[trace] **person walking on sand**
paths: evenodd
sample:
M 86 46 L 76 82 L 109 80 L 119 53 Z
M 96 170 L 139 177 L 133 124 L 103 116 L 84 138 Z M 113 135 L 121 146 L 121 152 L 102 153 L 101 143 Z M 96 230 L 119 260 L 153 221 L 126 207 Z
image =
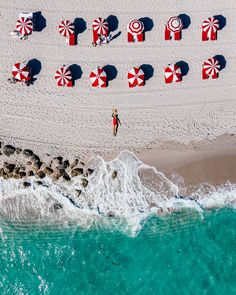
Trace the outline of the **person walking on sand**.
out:
M 113 135 L 116 136 L 118 131 L 118 128 L 121 124 L 118 114 L 118 113 L 117 109 L 113 109 L 112 117 L 113 119 Z

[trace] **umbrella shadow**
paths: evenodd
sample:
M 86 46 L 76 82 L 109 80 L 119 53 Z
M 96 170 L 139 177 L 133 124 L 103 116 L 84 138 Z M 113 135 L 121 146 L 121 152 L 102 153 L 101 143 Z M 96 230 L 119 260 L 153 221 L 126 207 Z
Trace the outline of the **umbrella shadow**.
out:
M 151 31 L 154 26 L 154 23 L 152 19 L 148 17 L 144 17 L 139 19 L 143 24 L 144 26 L 143 37 L 145 41 L 145 33 L 149 31 Z
M 81 68 L 78 64 L 73 64 L 68 67 L 70 71 L 71 71 L 73 84 L 74 84 L 76 80 L 80 79 L 82 76 L 83 72 Z
M 107 84 L 111 81 L 115 79 L 117 76 L 118 72 L 115 66 L 111 65 L 107 65 L 103 67 L 103 69 L 105 72 L 107 76 L 107 80 L 108 82 Z
M 154 26 L 154 23 L 152 19 L 148 17 L 144 17 L 139 19 L 144 25 L 144 32 L 146 32 L 151 31 Z
M 32 84 L 38 79 L 35 76 L 39 74 L 41 70 L 42 66 L 40 61 L 37 59 L 33 59 L 29 61 L 28 60 L 27 66 L 30 70 L 31 76 L 31 84 Z
M 219 22 L 219 30 L 222 30 L 226 25 L 226 18 L 222 15 L 217 15 L 213 17 L 216 18 Z
M 75 18 L 74 23 L 74 29 L 76 42 L 77 44 L 78 35 L 83 33 L 87 28 L 87 26 L 86 21 L 82 18 Z
M 106 20 L 108 24 L 109 30 L 109 35 L 112 32 L 116 31 L 118 28 L 119 22 L 117 17 L 113 15 L 110 15 Z
M 226 67 L 226 63 L 227 63 L 223 55 L 215 55 L 214 58 L 216 58 L 220 65 L 220 71 L 224 69 Z
M 140 66 L 140 69 L 144 72 L 145 80 L 146 81 L 152 78 L 154 73 L 154 69 L 152 65 L 148 64 L 144 64 Z
M 180 61 L 175 64 L 180 68 L 182 76 L 186 76 L 189 72 L 189 67 L 188 63 L 187 63 L 184 61 Z
M 186 14 L 181 14 L 178 16 L 182 21 L 183 25 L 183 29 L 186 29 L 190 26 L 191 22 L 191 18 Z
M 38 31 L 39 32 L 43 30 L 46 26 L 46 20 L 42 14 L 40 10 L 39 12 L 35 12 L 33 13 L 33 17 L 34 31 Z

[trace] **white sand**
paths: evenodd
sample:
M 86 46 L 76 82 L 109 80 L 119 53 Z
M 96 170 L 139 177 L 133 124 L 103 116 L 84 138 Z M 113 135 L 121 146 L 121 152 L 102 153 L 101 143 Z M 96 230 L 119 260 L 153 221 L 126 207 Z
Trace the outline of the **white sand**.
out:
M 0 138 L 6 143 L 13 143 L 19 146 L 31 148 L 41 155 L 48 153 L 74 156 L 85 155 L 94 151 L 101 153 L 126 149 L 138 151 L 156 142 L 170 141 L 184 143 L 212 138 L 222 134 L 236 132 L 236 29 L 236 0 L 195 0 L 189 1 L 167 0 L 145 0 L 141 1 L 113 0 L 79 0 L 56 0 L 40 1 L 36 0 L 6 1 L 1 0 L 0 5 L 0 24 L 1 28 L 0 57 Z M 14 40 L 7 34 L 14 29 L 18 14 L 24 11 L 41 11 L 47 22 L 46 28 L 40 32 L 35 32 L 25 41 Z M 119 21 L 117 32 L 122 31 L 122 34 L 108 45 L 97 48 L 91 47 L 92 37 L 91 26 L 93 19 L 100 16 L 106 18 L 110 15 L 115 15 Z M 43 65 L 36 82 L 29 87 L 20 85 L 10 85 L 6 81 L 15 62 L 37 58 Z M 77 46 L 69 47 L 58 33 L 58 25 L 62 18 L 74 19 L 77 17 L 86 20 L 87 28 L 79 37 Z M 142 44 L 127 44 L 126 27 L 129 20 L 148 16 L 153 20 L 154 26 L 151 31 L 146 33 L 146 41 Z M 188 29 L 183 31 L 183 38 L 181 42 L 164 41 L 164 26 L 168 17 L 184 13 L 190 15 L 191 23 Z M 88 77 L 93 68 L 107 64 L 116 66 L 118 73 L 116 79 L 112 81 L 107 89 L 92 89 Z M 79 64 L 84 72 L 81 79 L 77 80 L 74 88 L 58 88 L 54 79 L 54 72 L 63 65 Z M 154 69 L 154 75 L 143 88 L 129 89 L 126 78 L 128 70 L 134 65 L 151 64 Z M 223 15 L 227 21 L 226 26 L 220 31 L 216 42 L 201 42 L 201 23 L 204 19 L 214 15 Z M 218 80 L 201 81 L 201 67 L 203 60 L 218 54 L 223 55 L 227 61 L 226 68 L 221 72 Z M 167 64 L 182 60 L 188 63 L 190 71 L 181 84 L 164 85 L 163 69 Z M 118 108 L 122 124 L 117 138 L 112 137 L 111 110 L 114 105 Z

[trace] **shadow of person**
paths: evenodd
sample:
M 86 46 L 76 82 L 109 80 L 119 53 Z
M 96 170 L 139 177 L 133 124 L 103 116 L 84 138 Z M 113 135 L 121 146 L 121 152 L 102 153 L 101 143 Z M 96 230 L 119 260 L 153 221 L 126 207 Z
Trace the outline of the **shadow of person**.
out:
M 34 31 L 38 31 L 39 32 L 43 30 L 46 26 L 46 20 L 42 14 L 40 10 L 39 12 L 34 12 L 33 15 Z
M 224 69 L 226 67 L 226 63 L 227 63 L 223 55 L 215 55 L 214 58 L 216 58 L 220 65 L 220 71 Z
M 41 70 L 42 66 L 40 61 L 37 59 L 33 59 L 29 61 L 28 60 L 27 66 L 30 70 L 31 76 L 31 84 L 32 84 L 38 79 L 35 76 L 39 74 Z
M 178 16 L 182 21 L 183 25 L 183 29 L 187 29 L 190 25 L 191 23 L 191 21 L 190 17 L 186 14 L 181 14 Z
M 112 35 L 111 41 L 117 38 L 121 35 L 122 32 L 120 30 L 118 33 L 113 36 Z
M 74 29 L 75 35 L 76 45 L 78 41 L 77 38 L 78 40 L 78 35 L 83 33 L 87 28 L 86 21 L 82 18 L 75 18 L 74 23 Z
M 83 73 L 81 67 L 77 64 L 73 64 L 69 66 L 69 70 L 71 71 L 73 84 L 75 83 L 75 81 L 81 78 Z
M 145 77 L 145 81 L 147 81 L 151 78 L 152 78 L 154 73 L 154 69 L 152 65 L 148 64 L 144 64 L 140 66 L 140 70 L 141 68 L 144 73 Z
M 175 64 L 179 67 L 180 67 L 181 72 L 182 76 L 186 76 L 187 75 L 189 71 L 189 67 L 188 63 L 187 63 L 184 61 L 180 61 Z
M 222 30 L 226 25 L 226 18 L 222 15 L 217 15 L 213 17 L 216 18 L 219 22 L 219 30 Z
M 107 65 L 103 67 L 103 69 L 105 72 L 107 76 L 107 84 L 111 81 L 115 79 L 117 76 L 118 72 L 115 66 L 111 65 Z

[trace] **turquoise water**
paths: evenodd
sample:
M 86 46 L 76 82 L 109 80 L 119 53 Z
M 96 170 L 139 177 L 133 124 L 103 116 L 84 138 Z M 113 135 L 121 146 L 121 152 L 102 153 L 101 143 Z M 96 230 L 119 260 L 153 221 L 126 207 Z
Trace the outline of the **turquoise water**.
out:
M 141 232 L 135 237 L 130 237 L 121 232 L 101 229 L 82 231 L 73 227 L 65 229 L 35 226 L 31 227 L 26 224 L 12 224 L 1 220 L 0 225 L 2 229 L 0 244 L 0 294 L 100 294 L 213 294 L 236 294 L 236 212 L 228 209 L 206 213 L 202 221 L 196 213 L 187 212 L 176 214 L 162 219 L 151 218 L 144 224 Z

